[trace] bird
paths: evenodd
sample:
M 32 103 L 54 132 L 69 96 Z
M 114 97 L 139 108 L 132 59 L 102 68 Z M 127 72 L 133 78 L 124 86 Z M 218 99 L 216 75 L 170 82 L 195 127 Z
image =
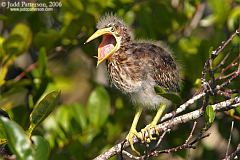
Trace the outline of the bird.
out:
M 90 36 L 85 43 L 87 43 L 99 37 L 102 37 L 102 41 L 98 47 L 97 66 L 99 66 L 102 62 L 106 61 L 108 74 L 109 75 L 110 83 L 123 93 L 128 96 L 136 107 L 136 112 L 130 129 L 126 139 L 129 143 L 132 150 L 139 154 L 140 154 L 135 148 L 133 144 L 133 137 L 135 136 L 143 141 L 152 140 L 156 137 L 149 136 L 151 137 L 144 137 L 143 134 L 146 130 L 150 134 L 150 129 L 155 128 L 165 109 L 172 104 L 171 100 L 165 98 L 159 95 L 155 91 L 155 86 L 159 86 L 167 92 L 179 92 L 179 84 L 181 80 L 179 73 L 179 67 L 175 59 L 172 54 L 172 51 L 162 42 L 143 40 L 135 40 L 132 33 L 129 28 L 123 20 L 114 14 L 107 14 L 101 17 L 96 26 L 98 30 Z M 138 133 L 136 127 L 143 109 L 157 109 L 156 115 L 153 119 L 153 121 Z

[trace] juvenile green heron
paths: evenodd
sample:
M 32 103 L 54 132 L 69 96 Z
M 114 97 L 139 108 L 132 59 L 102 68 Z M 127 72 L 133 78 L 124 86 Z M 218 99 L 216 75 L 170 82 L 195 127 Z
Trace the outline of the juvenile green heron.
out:
M 142 130 L 141 134 L 146 131 L 149 132 L 151 128 L 156 127 L 157 123 L 161 116 L 165 108 L 171 104 L 169 100 L 155 93 L 154 87 L 158 85 L 165 90 L 174 92 L 178 91 L 178 85 L 180 80 L 178 68 L 172 56 L 170 50 L 159 43 L 148 41 L 134 41 L 128 28 L 122 20 L 112 15 L 106 15 L 98 22 L 97 26 L 98 30 L 86 41 L 86 43 L 100 36 L 103 36 L 102 41 L 98 48 L 98 60 L 97 65 L 98 65 L 107 59 L 107 67 L 111 83 L 121 91 L 129 96 L 133 102 L 138 108 L 129 132 L 126 138 L 130 143 L 132 150 L 138 153 L 133 146 L 133 134 L 143 141 L 147 140 L 136 131 L 136 127 L 143 108 L 159 108 L 157 113 L 152 122 Z M 147 137 L 151 140 L 154 137 Z

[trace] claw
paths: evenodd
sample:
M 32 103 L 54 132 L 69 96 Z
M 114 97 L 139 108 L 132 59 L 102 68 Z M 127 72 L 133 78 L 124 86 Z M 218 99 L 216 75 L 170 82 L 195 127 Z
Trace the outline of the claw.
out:
M 133 137 L 135 136 L 140 139 L 142 143 L 146 142 L 148 143 L 152 141 L 150 140 L 156 140 L 156 137 L 152 137 L 150 130 L 154 128 L 157 135 L 159 135 L 159 134 L 156 128 L 157 124 L 157 123 L 166 107 L 166 105 L 161 105 L 157 113 L 152 122 L 143 129 L 142 128 L 141 133 L 138 133 L 136 129 L 137 124 L 142 111 L 142 110 L 141 106 L 140 109 L 139 107 L 134 117 L 134 119 L 130 130 L 126 138 L 126 139 L 129 143 L 131 147 L 131 148 L 136 154 L 140 155 L 140 154 L 135 148 L 133 144 Z M 148 136 L 145 136 L 146 131 L 148 134 Z
M 156 137 L 153 137 L 151 133 L 151 129 L 154 129 L 156 134 L 159 135 L 159 133 L 157 129 L 157 124 L 162 114 L 166 107 L 166 105 L 161 105 L 158 110 L 157 113 L 152 122 L 143 129 L 141 131 L 143 139 L 142 137 L 142 141 L 143 140 L 142 142 L 147 142 L 148 143 L 152 141 L 152 140 L 156 140 Z M 145 134 L 147 131 L 148 135 L 146 137 Z
M 151 131 L 151 129 L 154 129 L 156 134 L 159 135 L 159 133 L 156 128 L 158 126 L 154 123 L 152 123 L 148 125 L 143 129 L 141 129 L 141 133 L 143 138 L 142 137 L 142 142 L 146 142 L 149 143 L 153 140 L 156 140 L 157 138 L 152 136 Z M 147 137 L 145 133 L 147 132 Z
M 138 155 L 140 155 L 140 154 L 135 148 L 133 144 L 133 137 L 135 136 L 140 139 L 141 139 L 141 137 L 137 131 L 136 130 L 136 129 L 131 128 L 126 138 L 126 139 L 129 143 L 130 145 L 132 150 Z
M 134 148 L 133 141 L 133 137 L 134 135 L 140 139 L 142 140 L 141 134 L 138 133 L 136 129 L 137 123 L 141 114 L 142 110 L 142 108 L 138 108 L 137 112 L 135 114 L 133 122 L 129 132 L 126 138 L 126 139 L 130 144 L 132 150 L 139 155 L 141 154 Z

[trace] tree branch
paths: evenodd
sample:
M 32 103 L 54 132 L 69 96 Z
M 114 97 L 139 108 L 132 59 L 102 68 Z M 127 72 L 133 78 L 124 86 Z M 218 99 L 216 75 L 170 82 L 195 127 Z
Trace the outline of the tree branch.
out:
M 158 124 L 156 128 L 159 133 L 161 133 L 170 128 L 172 128 L 179 125 L 180 124 L 186 123 L 186 122 L 194 120 L 202 116 L 203 116 L 204 112 L 202 109 L 202 108 L 199 109 L 174 118 L 171 120 Z M 240 105 L 240 96 L 237 96 L 237 97 L 229 99 L 225 101 L 220 102 L 213 105 L 212 106 L 214 111 L 218 112 L 224 110 L 228 110 L 234 108 L 235 108 Z M 120 153 L 121 152 L 121 148 L 123 148 L 123 149 L 129 146 L 129 144 L 130 143 L 126 142 L 123 147 L 121 147 L 124 141 L 122 141 L 111 148 L 94 159 L 95 160 L 104 160 L 108 159 L 113 156 Z M 150 132 L 151 136 L 155 134 L 155 130 L 151 128 Z M 134 143 L 141 142 L 136 138 L 138 137 L 134 137 L 133 140 Z M 148 136 L 148 133 L 146 133 L 146 136 Z

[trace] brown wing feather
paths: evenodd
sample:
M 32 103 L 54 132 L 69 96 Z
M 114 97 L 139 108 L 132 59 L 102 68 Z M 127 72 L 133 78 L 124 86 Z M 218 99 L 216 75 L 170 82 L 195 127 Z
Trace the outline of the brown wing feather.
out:
M 179 73 L 176 63 L 171 55 L 170 51 L 168 49 L 164 48 L 161 47 L 154 44 L 146 43 L 136 43 L 133 51 L 132 54 L 134 55 L 135 59 L 135 63 L 141 63 L 137 65 L 140 66 L 141 70 L 145 71 L 143 76 L 151 74 L 150 75 L 158 85 L 162 87 L 168 91 L 174 91 L 174 92 L 179 90 L 179 86 L 178 84 L 180 80 Z

